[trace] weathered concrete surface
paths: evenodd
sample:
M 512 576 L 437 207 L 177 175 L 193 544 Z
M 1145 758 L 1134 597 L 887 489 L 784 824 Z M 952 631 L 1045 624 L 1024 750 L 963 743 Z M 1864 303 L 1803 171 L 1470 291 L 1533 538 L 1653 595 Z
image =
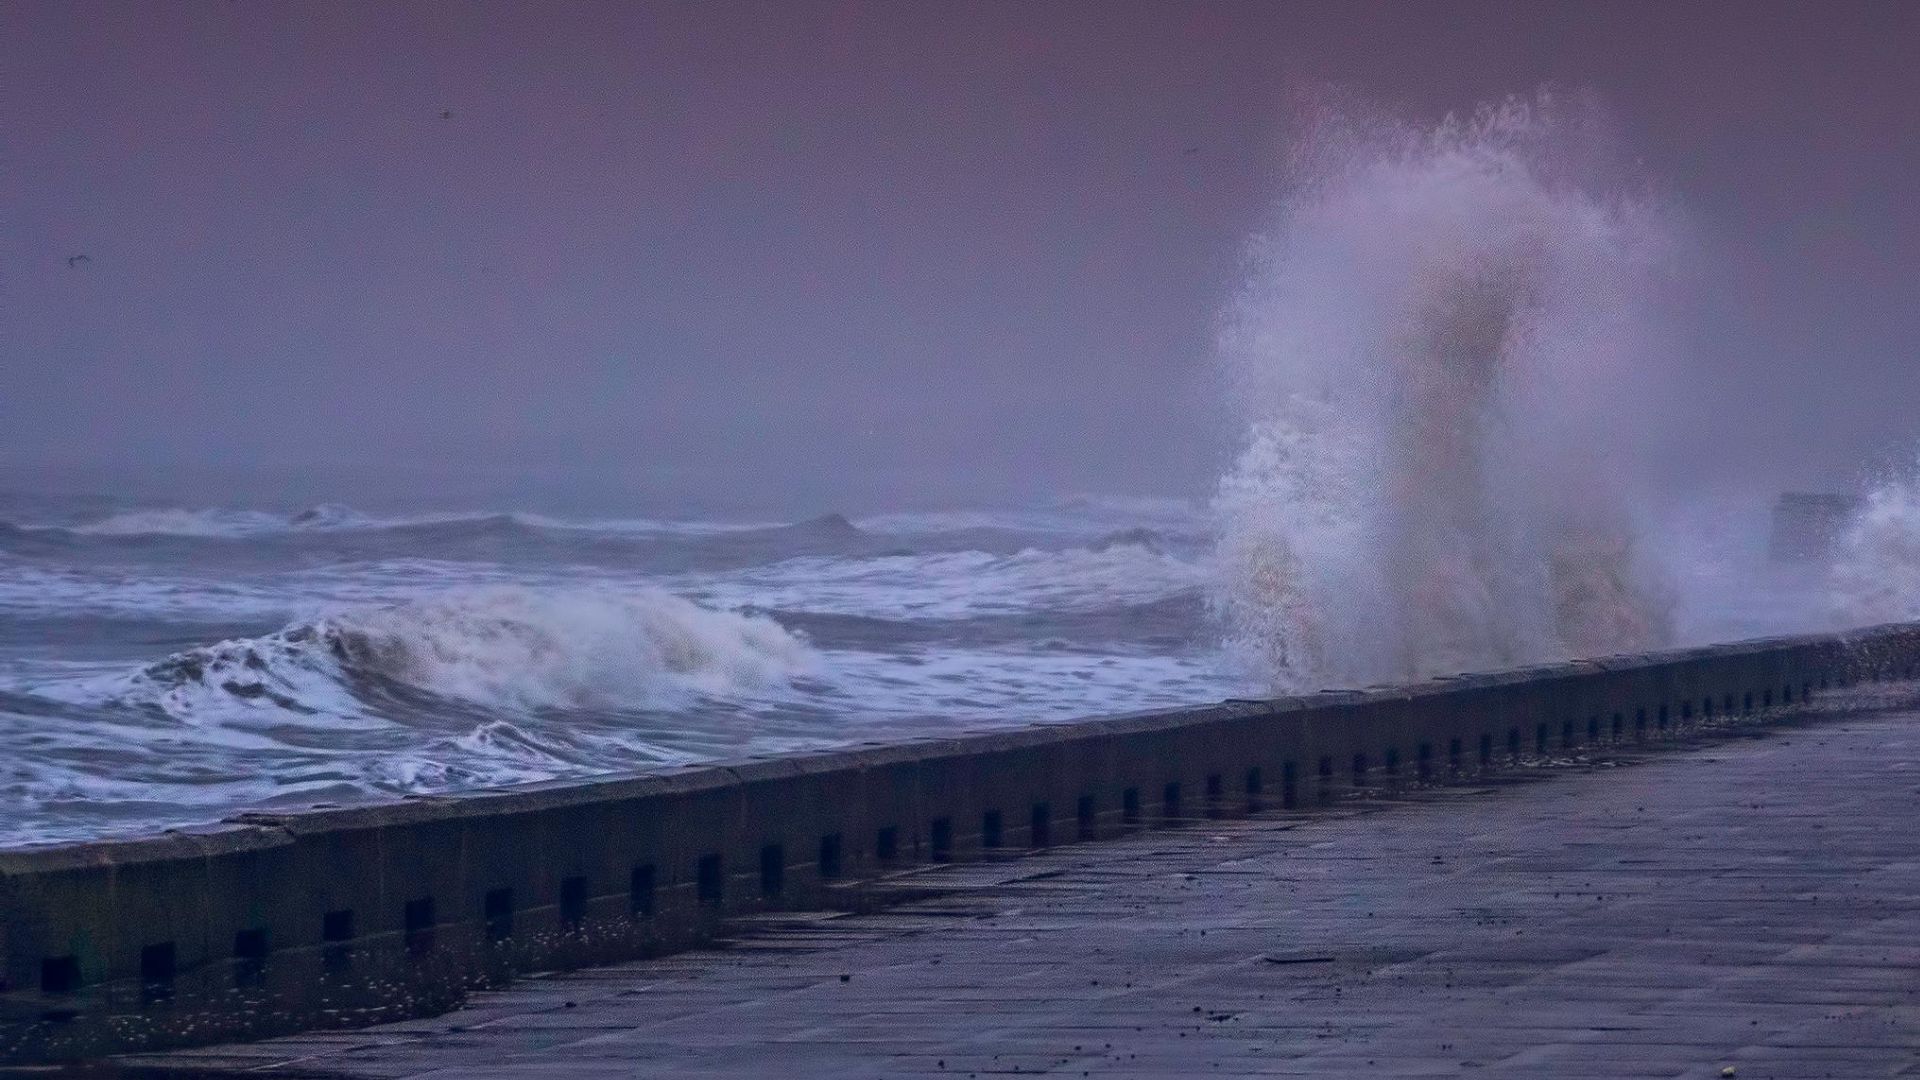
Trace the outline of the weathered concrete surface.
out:
M 1920 1076 L 1920 712 L 1863 710 L 1726 741 L 1651 752 L 1620 767 L 1589 763 L 1509 775 L 1496 785 L 1437 789 L 1309 814 L 1271 813 L 997 861 L 928 869 L 913 878 L 952 891 L 874 915 L 770 916 L 727 948 L 522 982 L 436 1019 L 147 1058 L 172 1068 L 254 1068 L 360 1077 L 956 1076 L 1040 1073 L 1074 1076 L 1235 1076 L 1714 1077 L 1732 1065 L 1740 1078 Z

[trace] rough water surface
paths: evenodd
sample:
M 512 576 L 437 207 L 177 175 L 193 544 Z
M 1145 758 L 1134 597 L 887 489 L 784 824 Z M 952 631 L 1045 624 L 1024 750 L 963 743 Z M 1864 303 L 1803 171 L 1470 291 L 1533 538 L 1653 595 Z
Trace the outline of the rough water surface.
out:
M 555 517 L 509 511 L 370 514 L 349 506 L 205 508 L 71 500 L 28 494 L 0 497 L 0 846 L 144 831 L 251 808 L 353 801 L 1203 702 L 1920 617 L 1920 488 L 1910 476 L 1882 483 L 1842 540 L 1834 567 L 1769 565 L 1761 555 L 1770 493 L 1665 492 L 1642 451 L 1680 366 L 1660 300 L 1676 245 L 1670 211 L 1602 166 L 1606 139 L 1586 106 L 1545 97 L 1507 102 L 1429 132 L 1330 108 L 1304 126 L 1270 224 L 1250 242 L 1247 285 L 1227 308 L 1219 354 L 1245 435 L 1210 500 L 1077 498 L 1043 506 L 768 522 Z
M 1183 502 L 1081 500 L 1039 510 L 819 518 L 794 524 L 556 519 L 524 514 L 434 514 L 375 518 L 340 506 L 290 512 L 143 509 L 63 514 L 17 504 L 0 511 L 0 845 L 110 834 L 215 818 L 238 807 L 292 806 L 598 773 L 927 732 L 1019 724 L 1216 698 L 1232 691 L 1208 629 L 1201 586 L 1208 540 L 1203 516 Z

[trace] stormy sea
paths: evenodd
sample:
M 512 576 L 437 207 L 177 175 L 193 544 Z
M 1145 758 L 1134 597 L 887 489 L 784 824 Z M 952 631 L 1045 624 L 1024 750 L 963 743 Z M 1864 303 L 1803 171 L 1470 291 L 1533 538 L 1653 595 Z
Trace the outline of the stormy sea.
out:
M 1200 561 L 1205 537 L 1184 503 L 1076 501 L 1042 511 L 903 514 L 850 520 L 833 514 L 793 523 L 557 519 L 514 513 L 377 517 L 330 505 L 294 512 L 64 509 L 50 499 L 0 503 L 0 845 L 95 835 L 215 817 L 235 807 L 298 805 L 584 774 L 938 731 L 1023 723 L 1216 698 L 1230 689 L 1206 632 Z
M 507 508 L 216 505 L 12 493 L 0 509 L 0 846 L 145 832 L 249 809 L 357 801 L 1032 723 L 1253 695 L 1290 693 L 1920 616 L 1920 483 L 1893 477 L 1864 496 L 1831 565 L 1773 566 L 1764 558 L 1768 492 L 1668 493 L 1639 451 L 1665 425 L 1663 381 L 1676 365 L 1660 302 L 1672 247 L 1668 208 L 1588 175 L 1574 125 L 1543 100 L 1510 102 L 1430 131 L 1332 118 L 1304 143 L 1271 218 L 1248 243 L 1248 283 L 1227 308 L 1216 359 L 1239 437 L 1213 488 L 1184 498 L 1064 497 L 1027 506 L 760 520 L 541 515 Z
M 0 496 L 0 501 L 0 846 L 146 832 L 253 808 L 327 804 L 1015 725 L 1359 682 L 1333 673 L 1282 678 L 1248 660 L 1273 639 L 1236 637 L 1234 608 L 1273 580 L 1238 574 L 1243 548 L 1222 549 L 1216 506 L 1175 500 L 1078 498 L 1040 509 L 916 513 L 771 522 L 558 519 L 523 513 L 371 515 L 335 505 L 287 511 L 138 508 L 104 511 L 98 502 Z M 1901 615 L 1880 566 L 1920 567 L 1915 493 L 1894 486 L 1861 519 L 1855 584 L 1842 576 L 1766 565 L 1761 547 L 1700 530 L 1678 641 L 1705 641 L 1835 625 L 1835 588 L 1856 588 L 1857 623 Z M 1490 668 L 1516 658 L 1446 652 L 1435 664 Z M 1375 647 L 1373 676 L 1396 678 L 1394 650 Z

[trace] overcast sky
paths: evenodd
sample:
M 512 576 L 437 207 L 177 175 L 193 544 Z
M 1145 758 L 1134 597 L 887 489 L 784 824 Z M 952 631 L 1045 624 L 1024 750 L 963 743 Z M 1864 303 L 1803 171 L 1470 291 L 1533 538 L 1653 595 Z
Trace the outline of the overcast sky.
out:
M 1227 2 L 510 4 L 10 3 L 0 6 L 0 486 L 210 492 L 347 499 L 424 491 L 587 497 L 648 507 L 704 491 L 713 505 L 870 506 L 1094 489 L 1204 493 L 1236 439 L 1212 353 L 1219 312 L 1239 282 L 1242 247 L 1277 194 L 1290 91 L 1333 82 L 1422 121 L 1549 82 L 1594 92 L 1616 113 L 1626 153 L 1693 221 L 1698 316 L 1688 357 L 1702 449 L 1685 482 L 1740 476 L 1764 485 L 1838 484 L 1920 438 L 1920 4 Z

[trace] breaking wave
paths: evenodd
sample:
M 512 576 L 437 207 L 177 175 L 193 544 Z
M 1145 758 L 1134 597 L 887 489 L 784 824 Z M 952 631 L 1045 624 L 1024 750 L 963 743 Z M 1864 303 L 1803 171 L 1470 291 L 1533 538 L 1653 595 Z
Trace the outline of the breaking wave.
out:
M 104 696 L 117 703 L 153 707 L 186 722 L 239 708 L 271 707 L 294 713 L 378 716 L 382 703 L 418 693 L 498 710 L 524 711 L 551 708 L 636 708 L 677 704 L 697 695 L 721 696 L 772 691 L 814 668 L 815 654 L 804 640 L 764 617 L 710 609 L 662 592 L 605 593 L 494 587 L 392 606 L 350 610 L 254 638 L 236 639 L 179 653 L 115 681 Z
M 1593 125 L 1587 112 L 1545 97 L 1508 103 L 1427 133 L 1329 108 L 1315 113 L 1272 229 L 1251 244 L 1251 280 L 1231 312 L 1221 344 L 1248 427 L 1240 458 L 1220 483 L 1214 505 L 1220 531 L 1213 602 L 1239 666 L 1281 690 L 1353 685 L 1657 646 L 1670 637 L 1670 591 L 1642 548 L 1622 401 L 1645 400 L 1655 321 L 1651 290 L 1670 246 L 1657 206 L 1606 191 L 1583 174 Z
M 1857 626 L 1920 619 L 1920 463 L 1910 475 L 1888 478 L 1871 490 L 1841 537 L 1829 580 L 1834 615 L 1841 624 Z

